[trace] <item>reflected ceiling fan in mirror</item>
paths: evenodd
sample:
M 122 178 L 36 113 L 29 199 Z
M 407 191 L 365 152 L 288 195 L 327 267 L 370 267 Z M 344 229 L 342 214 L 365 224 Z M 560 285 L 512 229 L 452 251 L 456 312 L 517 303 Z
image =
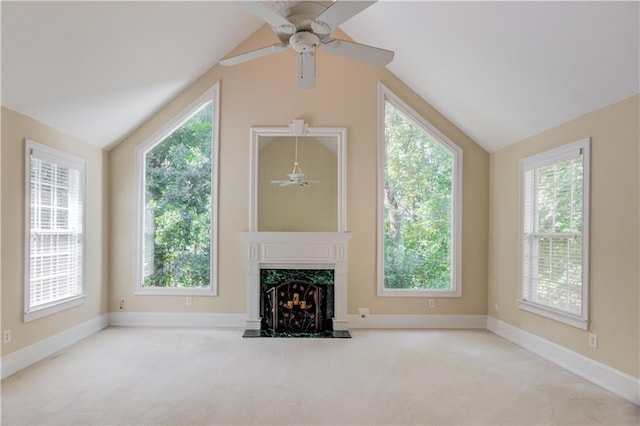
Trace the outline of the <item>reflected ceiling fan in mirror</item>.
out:
M 273 3 L 264 1 L 247 1 L 242 4 L 272 27 L 281 42 L 266 47 L 221 59 L 220 64 L 227 66 L 234 65 L 284 50 L 289 46 L 297 51 L 297 68 L 298 88 L 312 88 L 315 84 L 315 50 L 319 46 L 332 53 L 381 66 L 387 65 L 393 58 L 395 52 L 388 50 L 330 37 L 331 32 L 344 22 L 373 4 L 376 1 L 344 1 L 277 1 Z
M 301 187 L 308 187 L 310 183 L 318 183 L 318 181 L 310 181 L 304 180 L 304 173 L 302 172 L 298 162 L 298 136 L 295 136 L 295 152 L 293 169 L 291 173 L 287 174 L 288 179 L 284 180 L 272 180 L 271 183 L 273 184 L 277 184 L 282 187 L 291 186 L 293 185 Z

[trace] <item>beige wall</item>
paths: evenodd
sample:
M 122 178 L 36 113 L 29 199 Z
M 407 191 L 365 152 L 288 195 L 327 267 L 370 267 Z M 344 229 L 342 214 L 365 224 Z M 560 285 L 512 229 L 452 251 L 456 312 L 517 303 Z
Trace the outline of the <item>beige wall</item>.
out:
M 585 115 L 520 142 L 491 155 L 490 196 L 489 315 L 634 376 L 639 377 L 639 262 L 639 139 L 639 110 L 640 94 L 617 103 Z M 518 309 L 516 303 L 518 278 L 519 174 L 519 159 L 586 137 L 592 137 L 591 155 L 590 298 L 590 327 L 588 332 Z M 596 333 L 599 339 L 599 346 L 596 350 L 588 345 L 588 333 Z M 494 303 L 499 303 L 499 312 L 494 311 Z
M 28 117 L 3 107 L 1 112 L 2 130 L 1 139 L 2 209 L 1 225 L 2 231 L 2 330 L 12 329 L 12 343 L 3 345 L 1 354 L 5 355 L 88 320 L 108 312 L 108 268 L 108 234 L 106 212 L 108 197 L 108 153 L 62 133 Z M 87 303 L 26 323 L 23 322 L 24 278 L 23 266 L 24 242 L 24 142 L 25 138 L 59 149 L 87 160 L 87 194 L 86 241 Z
M 312 182 L 306 187 L 292 185 L 284 187 L 271 183 L 272 180 L 288 180 L 287 174 L 292 172 L 295 147 L 295 137 L 282 137 L 273 140 L 259 150 L 258 197 L 258 231 L 292 231 L 333 232 L 337 231 L 337 155 L 315 138 L 299 138 L 299 165 L 307 180 Z
M 357 307 L 369 307 L 374 314 L 486 314 L 487 285 L 488 154 L 387 70 L 319 51 L 317 55 L 317 83 L 314 89 L 301 90 L 296 87 L 295 52 L 288 50 L 281 53 L 232 67 L 215 66 L 111 152 L 111 252 L 110 309 L 117 312 L 121 297 L 127 297 L 126 311 L 245 313 L 247 260 L 246 246 L 239 232 L 248 230 L 249 148 L 249 127 L 254 126 L 285 126 L 293 119 L 303 119 L 313 127 L 347 127 L 348 229 L 355 234 L 349 243 L 349 269 L 348 312 L 355 313 Z M 463 298 L 438 299 L 436 308 L 429 310 L 424 298 L 381 298 L 376 296 L 376 157 L 377 85 L 380 80 L 464 150 L 463 227 Z M 191 308 L 186 307 L 182 296 L 133 296 L 134 283 L 135 147 L 219 79 L 221 83 L 221 94 L 218 281 L 219 297 L 195 297 Z M 240 46 L 238 52 L 263 46 L 277 41 L 270 28 L 265 26 Z

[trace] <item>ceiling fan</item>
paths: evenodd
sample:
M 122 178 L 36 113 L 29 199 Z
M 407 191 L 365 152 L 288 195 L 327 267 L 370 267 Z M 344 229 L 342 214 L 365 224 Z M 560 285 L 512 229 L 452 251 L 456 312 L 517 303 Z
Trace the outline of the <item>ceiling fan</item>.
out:
M 297 63 L 298 88 L 312 88 L 315 83 L 315 50 L 319 45 L 329 52 L 377 65 L 385 67 L 393 58 L 395 52 L 388 50 L 330 37 L 331 32 L 344 22 L 376 2 L 373 1 L 290 1 L 285 0 L 272 3 L 262 1 L 246 1 L 241 3 L 272 27 L 281 42 L 266 47 L 221 59 L 220 64 L 230 66 L 284 50 L 289 46 L 298 52 Z
M 277 184 L 282 187 L 294 185 L 302 187 L 307 187 L 310 183 L 318 181 L 310 181 L 304 180 L 304 175 L 300 168 L 298 161 L 298 138 L 296 135 L 295 142 L 295 153 L 293 169 L 291 173 L 287 174 L 288 179 L 284 180 L 272 180 L 271 183 L 273 184 Z

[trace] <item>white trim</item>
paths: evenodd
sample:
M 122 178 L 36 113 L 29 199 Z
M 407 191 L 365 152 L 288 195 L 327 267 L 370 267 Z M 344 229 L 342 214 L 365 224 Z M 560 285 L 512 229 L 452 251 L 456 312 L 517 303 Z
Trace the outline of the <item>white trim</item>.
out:
M 136 185 L 135 194 L 136 198 L 135 217 L 135 235 L 136 243 L 134 275 L 134 295 L 182 295 L 217 296 L 217 271 L 218 245 L 217 241 L 218 231 L 218 185 L 220 117 L 220 83 L 216 82 L 172 119 L 137 146 L 135 152 L 135 179 Z M 142 288 L 143 264 L 143 231 L 142 226 L 144 222 L 144 190 L 145 186 L 144 167 L 145 156 L 148 151 L 191 118 L 198 109 L 208 102 L 212 102 L 212 118 L 211 205 L 211 220 L 210 281 L 208 287 L 200 288 Z
M 26 323 L 42 317 L 74 307 L 85 303 L 87 299 L 86 295 L 80 295 L 70 299 L 66 299 L 62 301 L 55 302 L 55 304 L 27 312 L 24 313 L 24 322 Z M 27 295 L 25 292 L 25 299 Z
M 520 309 L 542 316 L 576 327 L 587 331 L 589 324 L 588 320 L 579 317 L 568 313 L 564 313 L 556 309 L 546 307 L 540 304 L 525 300 L 518 300 L 517 305 Z
M 532 170 L 558 162 L 573 159 L 577 157 L 582 153 L 579 151 L 589 145 L 590 138 L 585 138 L 575 142 L 566 144 L 556 148 L 545 151 L 541 153 L 529 156 L 521 160 L 522 165 L 525 170 Z
M 92 335 L 109 326 L 109 314 L 103 314 L 99 316 L 91 319 L 19 350 L 2 357 L 2 370 L 1 375 L 2 379 L 10 376 L 50 356 L 87 337 Z
M 109 316 L 109 326 L 145 327 L 218 327 L 243 328 L 245 324 L 246 314 L 242 313 L 231 314 L 217 313 L 174 313 L 152 312 L 111 312 Z
M 371 314 L 362 319 L 359 315 L 346 315 L 351 329 L 485 329 L 595 384 L 635 404 L 640 405 L 640 379 L 625 373 L 490 316 L 480 315 L 381 315 Z M 109 326 L 125 326 L 142 327 L 146 326 L 169 327 L 217 327 L 244 328 L 246 318 L 244 313 L 230 314 L 112 312 L 110 312 L 99 316 L 2 357 L 1 361 L 2 367 L 1 378 L 4 379 L 28 367 Z
M 304 135 L 310 137 L 332 137 L 336 139 L 337 167 L 337 228 L 336 232 L 347 232 L 347 227 L 346 219 L 347 217 L 347 175 L 346 171 L 347 163 L 347 151 L 346 147 L 347 141 L 346 128 L 338 127 L 306 127 Z M 277 137 L 292 136 L 292 127 L 250 127 L 250 147 L 249 214 L 249 232 L 258 232 L 258 184 L 259 144 L 260 136 L 267 137 Z
M 582 378 L 603 388 L 635 404 L 640 405 L 640 379 L 637 378 L 554 343 L 495 318 L 487 316 L 487 330 L 513 343 L 518 345 Z
M 463 152 L 461 148 L 380 82 L 378 82 L 378 112 L 377 123 L 378 127 L 377 144 L 378 149 L 377 162 L 377 279 L 377 295 L 387 297 L 462 297 L 462 210 Z M 384 208 L 383 195 L 384 188 L 385 152 L 385 101 L 389 101 L 393 105 L 407 115 L 419 126 L 450 151 L 453 156 L 453 180 L 453 221 L 452 228 L 453 236 L 451 289 L 441 290 L 387 289 L 384 285 L 384 231 L 383 226 Z
M 589 251 L 590 245 L 589 241 L 590 221 L 590 182 L 591 178 L 590 163 L 590 145 L 591 139 L 587 137 L 574 142 L 521 159 L 519 165 L 519 235 L 518 262 L 519 268 L 518 275 L 517 304 L 520 309 L 564 323 L 585 330 L 589 328 Z M 582 153 L 583 174 L 582 215 L 582 292 L 581 311 L 580 315 L 571 314 L 562 310 L 526 299 L 524 293 L 524 282 L 523 278 L 524 264 L 524 221 L 525 214 L 524 177 L 526 172 L 532 170 L 559 162 L 576 158 Z
M 349 325 L 352 329 L 486 329 L 486 315 L 400 315 L 370 314 L 363 318 L 358 315 L 348 315 Z

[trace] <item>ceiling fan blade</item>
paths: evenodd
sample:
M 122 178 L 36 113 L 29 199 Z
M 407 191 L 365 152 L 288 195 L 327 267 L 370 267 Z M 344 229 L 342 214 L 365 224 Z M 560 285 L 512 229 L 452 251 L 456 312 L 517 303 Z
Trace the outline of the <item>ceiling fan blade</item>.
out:
M 375 65 L 384 66 L 391 62 L 394 56 L 394 52 L 389 50 L 379 48 L 343 40 L 335 39 L 328 39 L 323 42 L 324 49 L 331 53 L 332 53 L 370 63 Z
M 288 20 L 277 13 L 270 4 L 263 1 L 242 1 L 241 3 L 255 15 L 263 20 L 275 29 L 281 26 L 291 26 L 292 24 Z
M 284 50 L 288 47 L 286 44 L 279 43 L 273 45 L 250 51 L 236 55 L 224 58 L 218 62 L 225 66 L 231 66 L 254 59 Z
M 297 60 L 298 86 L 299 88 L 306 89 L 312 88 L 315 84 L 315 52 L 306 52 L 304 53 L 299 53 Z
M 376 1 L 335 1 L 332 5 L 316 18 L 316 21 L 324 22 L 329 25 L 331 29 L 334 29 L 352 17 L 372 5 Z

